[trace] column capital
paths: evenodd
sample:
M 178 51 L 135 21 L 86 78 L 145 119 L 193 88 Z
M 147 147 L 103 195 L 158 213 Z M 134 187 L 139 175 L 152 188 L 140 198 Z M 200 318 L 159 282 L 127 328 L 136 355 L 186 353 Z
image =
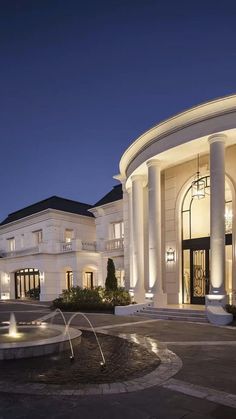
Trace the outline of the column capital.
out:
M 213 134 L 208 137 L 208 141 L 210 145 L 215 142 L 221 142 L 225 143 L 226 139 L 227 139 L 227 135 L 226 135 L 222 133 L 216 133 L 214 134 Z
M 147 180 L 146 176 L 142 175 L 132 175 L 131 178 L 132 185 L 135 183 L 133 182 L 138 182 L 142 183 L 143 188 L 145 185 L 146 187 L 147 181 Z
M 162 161 L 154 158 L 149 160 L 146 163 L 146 164 L 148 168 L 154 166 L 160 168 L 162 164 Z

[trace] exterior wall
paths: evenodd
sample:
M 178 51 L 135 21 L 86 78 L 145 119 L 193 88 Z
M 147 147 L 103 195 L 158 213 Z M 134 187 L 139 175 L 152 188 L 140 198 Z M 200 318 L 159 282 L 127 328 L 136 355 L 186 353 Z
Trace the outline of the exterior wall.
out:
M 26 249 L 34 248 L 36 245 L 33 232 L 39 230 L 43 230 L 43 242 L 45 245 L 45 250 L 54 253 L 61 251 L 60 243 L 65 242 L 65 230 L 70 229 L 74 230 L 75 239 L 78 239 L 82 241 L 93 242 L 96 240 L 95 224 L 94 219 L 74 214 L 70 214 L 59 211 L 52 210 L 48 210 L 43 212 L 9 224 L 4 225 L 0 227 L 0 253 L 9 252 L 7 239 L 14 237 L 15 239 L 15 251 L 22 251 Z M 24 244 L 20 243 L 23 235 Z
M 83 285 L 83 275 L 86 269 L 90 269 L 94 272 L 95 284 L 102 284 L 101 265 L 101 256 L 96 250 L 95 240 L 96 236 L 95 222 L 94 218 L 87 217 L 55 210 L 47 210 L 39 213 L 0 227 L 0 252 L 3 256 L 0 260 L 0 289 L 2 298 L 6 297 L 15 298 L 15 272 L 22 269 L 32 268 L 40 270 L 40 285 L 41 291 L 40 298 L 42 301 L 51 300 L 57 297 L 66 287 L 66 271 L 71 270 L 73 274 L 74 285 Z M 65 229 L 70 229 L 74 231 L 74 238 L 70 247 L 65 247 Z M 42 230 L 43 234 L 42 242 L 37 245 L 35 244 L 33 231 Z M 7 246 L 7 239 L 15 237 L 15 250 L 10 252 Z M 22 247 L 22 234 L 24 238 L 24 242 Z
M 96 237 L 97 251 L 102 252 L 102 268 L 100 274 L 101 279 L 100 280 L 101 283 L 105 283 L 106 276 L 107 272 L 107 262 L 108 258 L 113 259 L 115 266 L 116 270 L 124 270 L 124 252 L 123 239 L 117 241 L 112 238 L 111 226 L 114 223 L 124 222 L 124 230 L 126 236 L 127 230 L 127 204 L 126 200 L 127 198 L 125 195 L 124 204 L 122 200 L 116 201 L 90 210 L 96 218 L 95 222 L 96 224 Z M 125 278 L 126 284 L 128 284 L 128 278 Z M 126 265 L 128 269 L 127 263 L 126 259 Z M 124 221 L 124 215 L 126 218 Z

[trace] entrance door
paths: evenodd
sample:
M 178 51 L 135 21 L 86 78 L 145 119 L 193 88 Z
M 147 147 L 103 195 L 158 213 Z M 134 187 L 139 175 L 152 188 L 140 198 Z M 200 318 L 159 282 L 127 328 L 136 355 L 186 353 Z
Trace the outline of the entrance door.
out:
M 191 249 L 190 252 L 190 298 L 191 304 L 205 304 L 205 295 L 209 293 L 209 249 Z
M 15 297 L 16 299 L 25 298 L 30 298 L 37 299 L 39 298 L 40 288 L 40 279 L 39 270 L 30 268 L 31 269 L 26 269 L 15 272 Z

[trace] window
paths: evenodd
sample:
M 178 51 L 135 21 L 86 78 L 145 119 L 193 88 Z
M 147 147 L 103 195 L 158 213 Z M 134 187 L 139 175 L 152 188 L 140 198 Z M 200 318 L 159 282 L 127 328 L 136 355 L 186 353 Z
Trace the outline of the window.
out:
M 40 244 L 43 240 L 43 232 L 42 230 L 38 230 L 33 232 L 35 245 L 36 245 Z
M 125 274 L 124 270 L 120 269 L 122 270 L 117 270 L 115 271 L 115 275 L 117 279 L 117 286 L 120 287 L 124 288 L 125 286 Z
M 72 229 L 66 229 L 65 232 L 65 242 L 67 243 L 71 243 L 71 242 L 74 237 L 74 230 Z
M 111 223 L 111 233 L 112 239 L 119 239 L 124 238 L 124 223 L 122 222 Z
M 7 238 L 8 247 L 8 251 L 15 251 L 15 238 L 13 237 L 8 239 Z
M 21 234 L 20 241 L 21 248 L 25 247 L 24 246 L 24 234 Z

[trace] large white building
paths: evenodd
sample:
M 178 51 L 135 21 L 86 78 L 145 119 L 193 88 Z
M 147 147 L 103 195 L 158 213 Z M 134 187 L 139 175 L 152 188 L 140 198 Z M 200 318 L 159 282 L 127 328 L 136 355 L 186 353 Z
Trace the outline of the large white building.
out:
M 88 286 L 103 285 L 106 277 L 106 265 L 108 256 L 114 260 L 120 285 L 124 285 L 134 296 L 135 301 L 142 302 L 151 297 L 155 305 L 176 304 L 205 304 L 205 295 L 207 303 L 216 301 L 223 305 L 227 300 L 235 302 L 236 284 L 236 222 L 235 215 L 236 165 L 236 94 L 199 105 L 160 123 L 140 136 L 124 153 L 120 162 L 120 174 L 116 177 L 121 183 L 92 207 L 88 205 L 54 197 L 31 206 L 10 215 L 0 226 L 0 242 L 1 298 L 22 298 L 31 284 L 40 283 L 40 300 L 50 300 L 59 295 L 62 289 L 75 285 Z

